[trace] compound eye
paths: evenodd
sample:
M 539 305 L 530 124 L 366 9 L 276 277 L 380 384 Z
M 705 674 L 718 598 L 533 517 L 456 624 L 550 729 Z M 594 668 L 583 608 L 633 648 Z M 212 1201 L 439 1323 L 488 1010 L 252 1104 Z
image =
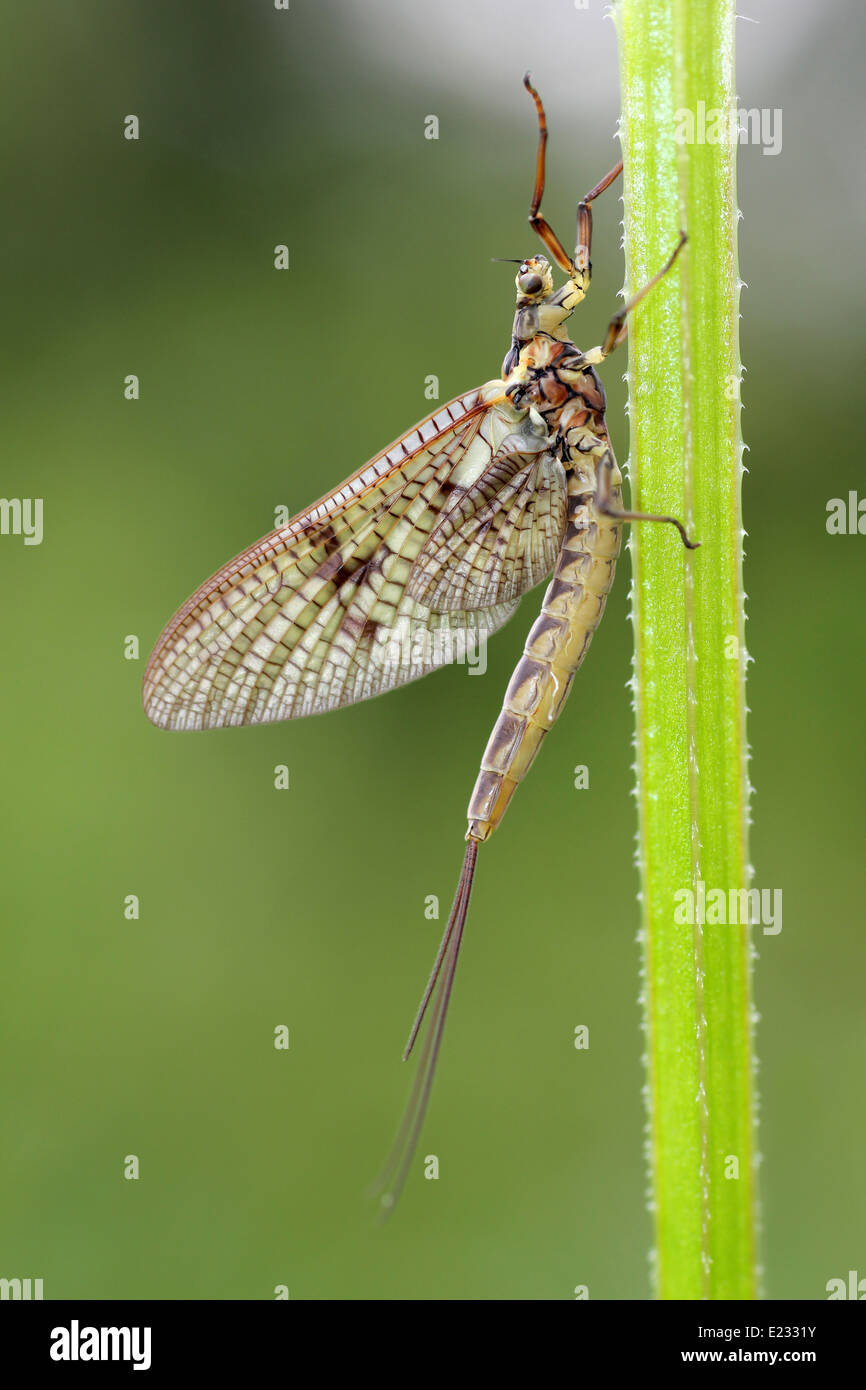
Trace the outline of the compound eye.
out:
M 528 271 L 518 276 L 518 285 L 522 293 L 526 295 L 533 295 L 538 293 L 543 287 L 543 282 L 541 277 L 534 271 Z

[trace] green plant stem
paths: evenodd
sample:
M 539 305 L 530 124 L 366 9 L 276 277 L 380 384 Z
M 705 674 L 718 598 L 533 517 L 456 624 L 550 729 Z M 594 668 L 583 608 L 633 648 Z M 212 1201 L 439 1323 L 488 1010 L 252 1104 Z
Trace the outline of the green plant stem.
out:
M 618 0 L 625 176 L 625 241 L 629 295 L 665 263 L 683 227 L 690 239 L 674 269 L 635 311 L 629 332 L 632 505 L 641 510 L 681 515 L 702 548 L 686 554 L 673 527 L 645 524 L 632 526 L 635 710 L 643 918 L 651 1173 L 656 1239 L 656 1293 L 665 1299 L 755 1298 L 755 1195 L 749 927 L 676 921 L 689 911 L 683 890 L 748 888 L 748 783 L 746 770 L 739 387 L 736 141 L 701 139 L 700 102 L 710 122 L 735 110 L 733 54 L 734 7 L 730 0 Z M 683 122 L 683 110 L 697 115 L 693 132 Z

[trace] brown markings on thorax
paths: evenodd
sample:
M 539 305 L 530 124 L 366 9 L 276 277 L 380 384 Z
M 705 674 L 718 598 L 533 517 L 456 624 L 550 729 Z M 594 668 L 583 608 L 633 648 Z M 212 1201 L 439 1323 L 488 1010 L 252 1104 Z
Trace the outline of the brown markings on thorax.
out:
M 540 334 L 522 353 L 524 370 L 528 372 L 530 378 L 515 395 L 515 404 L 530 404 L 544 416 L 552 435 L 581 425 L 592 433 L 605 433 L 606 396 L 600 379 L 592 366 L 581 367 L 581 352 L 569 341 L 559 341 Z M 565 370 L 572 379 L 566 381 Z

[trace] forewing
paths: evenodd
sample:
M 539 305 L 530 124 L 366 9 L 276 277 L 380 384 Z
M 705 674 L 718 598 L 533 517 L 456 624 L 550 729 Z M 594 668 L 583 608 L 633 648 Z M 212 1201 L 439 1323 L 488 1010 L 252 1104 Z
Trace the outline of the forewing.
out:
M 559 549 L 566 522 L 566 480 L 562 464 L 547 451 L 547 441 L 531 434 L 528 419 L 525 430 L 507 437 L 486 471 L 457 498 L 442 516 L 417 557 L 408 593 L 437 612 L 485 607 L 518 598 L 549 574 Z
M 515 409 L 501 398 L 501 382 L 493 382 L 443 407 L 312 507 L 235 558 L 208 580 L 172 619 L 153 651 L 145 675 L 143 697 L 148 718 L 161 727 L 185 729 L 268 722 L 321 712 L 360 701 L 407 682 L 457 658 L 482 637 L 500 627 L 517 607 L 514 600 L 437 612 L 406 591 L 416 557 L 456 493 L 461 496 L 480 477 L 515 424 Z

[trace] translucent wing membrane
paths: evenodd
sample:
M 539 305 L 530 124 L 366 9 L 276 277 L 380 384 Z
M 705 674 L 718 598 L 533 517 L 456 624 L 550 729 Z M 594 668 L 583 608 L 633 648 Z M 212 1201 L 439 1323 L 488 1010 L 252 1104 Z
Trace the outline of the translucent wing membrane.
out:
M 546 451 L 547 440 L 539 440 L 534 454 L 524 434 L 507 437 L 490 466 L 442 517 L 418 555 L 408 592 L 435 611 L 488 606 L 517 598 L 549 574 L 558 552 L 566 520 L 566 480 L 562 465 Z
M 516 408 L 502 394 L 503 382 L 494 381 L 449 403 L 379 455 L 335 491 L 223 567 L 192 596 L 165 629 L 147 665 L 143 696 L 148 717 L 163 728 L 188 729 L 268 722 L 322 712 L 369 698 L 461 657 L 467 645 L 498 628 L 512 615 L 520 595 L 550 569 L 555 549 L 550 540 L 560 520 L 558 467 L 543 451 L 546 438 L 540 419 Z

